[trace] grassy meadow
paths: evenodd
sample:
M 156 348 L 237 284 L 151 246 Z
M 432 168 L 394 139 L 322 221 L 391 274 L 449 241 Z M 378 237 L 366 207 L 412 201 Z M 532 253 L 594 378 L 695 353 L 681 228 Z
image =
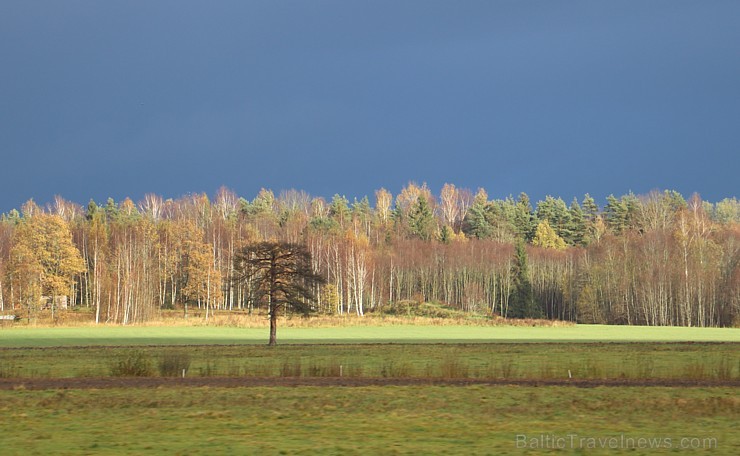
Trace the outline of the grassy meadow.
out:
M 533 326 L 421 324 L 366 325 L 362 326 L 353 324 L 322 327 L 300 327 L 278 325 L 278 344 L 349 344 L 382 343 L 488 343 L 494 342 L 515 343 L 542 342 L 740 342 L 740 328 L 701 328 L 588 325 Z M 268 332 L 266 327 L 196 326 L 112 326 L 38 327 L 18 325 L 0 327 L 0 347 L 46 347 L 103 345 L 109 346 L 154 345 L 251 344 L 264 344 L 267 340 Z
M 1 454 L 482 454 L 666 454 L 709 449 L 714 454 L 740 454 L 740 439 L 736 428 L 740 410 L 737 384 L 740 380 L 740 329 L 627 327 L 567 325 L 545 327 L 437 323 L 360 325 L 356 323 L 318 327 L 303 323 L 278 327 L 278 347 L 266 347 L 267 330 L 264 326 L 248 327 L 191 325 L 38 327 L 15 325 L 0 327 L 0 377 L 11 382 L 12 389 L 0 391 L 0 427 L 4 432 Z M 550 379 L 701 380 L 722 382 L 723 386 L 708 387 L 622 386 L 597 387 L 496 385 L 334 386 L 329 382 L 323 386 L 188 387 L 175 385 L 152 387 L 26 390 L 24 379 L 180 376 L 184 368 L 188 377 L 257 377 L 473 379 Z M 656 448 L 638 447 L 638 439 L 647 439 Z M 557 449 L 551 437 L 566 445 Z M 617 442 L 618 448 L 599 447 Z
M 131 347 L 103 346 L 27 348 L 0 348 L 0 377 L 11 378 L 99 377 L 136 375 L 143 376 L 180 376 L 184 369 L 188 377 L 330 377 L 524 379 L 564 379 L 570 377 L 577 379 L 662 379 L 727 380 L 740 379 L 740 343 L 559 343 L 540 344 L 481 343 L 471 344 L 307 344 L 270 347 L 262 345 L 137 346 Z M 120 365 L 131 366 L 128 371 L 117 370 Z
M 387 386 L 383 387 L 219 388 L 189 388 L 32 391 L 0 391 L 0 426 L 3 430 L 3 454 L 306 454 L 352 455 L 357 454 L 468 454 L 472 455 L 539 454 L 552 452 L 546 447 L 517 447 L 517 435 L 540 439 L 540 435 L 577 436 L 575 446 L 551 451 L 566 454 L 675 454 L 683 444 L 710 448 L 713 454 L 739 454 L 740 442 L 736 427 L 740 404 L 736 389 L 616 388 L 506 387 Z M 588 449 L 592 441 L 579 439 L 621 438 L 660 438 L 660 449 Z

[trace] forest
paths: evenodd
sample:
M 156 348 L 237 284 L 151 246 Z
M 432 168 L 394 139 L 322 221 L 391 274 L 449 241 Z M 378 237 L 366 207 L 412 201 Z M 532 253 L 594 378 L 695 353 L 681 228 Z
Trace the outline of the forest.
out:
M 43 207 L 31 200 L 0 217 L 0 311 L 31 318 L 44 310 L 64 307 L 88 311 L 96 323 L 131 324 L 157 319 L 163 310 L 197 308 L 207 318 L 212 311 L 264 312 L 247 282 L 236 280 L 235 260 L 243 247 L 261 241 L 301 243 L 310 251 L 312 271 L 325 279 L 316 291 L 318 313 L 363 315 L 382 311 L 398 302 L 435 302 L 463 312 L 507 318 L 541 318 L 590 323 L 635 325 L 732 326 L 740 325 L 740 204 L 735 197 L 713 203 L 668 190 L 608 197 L 603 208 L 588 194 L 569 203 L 551 195 L 533 205 L 526 193 L 504 199 L 490 199 L 484 188 L 474 192 L 446 183 L 437 196 L 425 185 L 410 183 L 395 195 L 381 188 L 370 198 L 351 201 L 337 194 L 329 200 L 294 189 L 275 194 L 264 188 L 251 200 L 222 187 L 214 196 L 191 194 L 170 200 L 148 193 L 142 201 L 90 201 L 86 207 L 60 197 Z

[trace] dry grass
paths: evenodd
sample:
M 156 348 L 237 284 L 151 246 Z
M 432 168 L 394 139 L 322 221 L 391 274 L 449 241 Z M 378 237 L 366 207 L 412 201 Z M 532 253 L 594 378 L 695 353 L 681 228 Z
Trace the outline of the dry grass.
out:
M 565 343 L 531 344 L 331 344 L 283 345 L 268 347 L 264 345 L 205 345 L 118 347 L 114 346 L 88 347 L 0 348 L 0 378 L 47 378 L 133 376 L 142 371 L 154 376 L 179 377 L 185 369 L 187 377 L 362 377 L 508 379 L 553 379 L 596 380 L 600 379 L 730 381 L 740 381 L 740 360 L 737 344 L 674 343 L 670 344 L 587 344 Z
M 526 320 L 504 319 L 499 317 L 491 318 L 444 318 L 383 316 L 370 315 L 361 316 L 351 315 L 299 317 L 278 317 L 278 327 L 303 328 L 345 327 L 366 326 L 406 326 L 410 325 L 427 326 L 524 326 L 529 327 L 540 326 L 544 327 L 573 326 L 572 322 L 524 319 Z M 248 328 L 266 328 L 270 325 L 267 316 L 230 313 L 222 313 L 210 318 L 208 322 L 204 320 L 163 320 L 160 324 L 172 325 L 201 326 L 218 326 Z
M 309 317 L 293 316 L 283 316 L 278 318 L 278 328 L 318 328 L 372 326 L 473 326 L 565 327 L 575 326 L 573 322 L 554 320 L 520 319 L 505 319 L 499 316 L 485 316 L 475 315 L 446 318 L 368 314 L 361 316 L 354 314 L 342 315 L 314 315 Z M 147 327 L 199 327 L 203 326 L 245 328 L 269 328 L 269 320 L 266 314 L 250 314 L 243 311 L 216 311 L 206 320 L 204 311 L 196 309 L 189 311 L 189 317 L 185 319 L 182 311 L 162 311 L 159 317 L 136 325 Z M 84 311 L 58 311 L 57 321 L 52 321 L 49 315 L 42 313 L 32 321 L 23 321 L 17 324 L 42 328 L 49 327 L 89 327 L 96 326 L 92 313 Z M 119 326 L 113 323 L 102 323 L 102 325 Z

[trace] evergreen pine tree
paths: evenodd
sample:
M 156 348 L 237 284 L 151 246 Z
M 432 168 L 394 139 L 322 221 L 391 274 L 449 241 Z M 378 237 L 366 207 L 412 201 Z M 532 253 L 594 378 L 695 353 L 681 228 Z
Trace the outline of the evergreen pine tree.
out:
M 638 227 L 639 221 L 639 217 L 641 209 L 641 202 L 634 193 L 630 192 L 628 195 L 622 196 L 621 200 L 623 205 L 626 209 L 625 220 L 625 229 L 634 229 Z
M 542 311 L 539 305 L 535 299 L 531 283 L 528 276 L 528 266 L 527 255 L 524 242 L 519 240 L 516 246 L 512 271 L 513 282 L 512 289 L 509 299 L 509 316 L 516 318 L 542 318 Z
M 429 240 L 433 238 L 436 230 L 436 225 L 432 211 L 425 197 L 420 196 L 412 208 L 409 214 L 409 229 L 411 234 L 420 238 L 423 240 Z
M 604 224 L 603 220 L 599 214 L 599 208 L 594 199 L 587 193 L 584 197 L 582 204 L 585 228 L 584 244 L 587 245 L 599 239 Z
M 22 218 L 20 213 L 17 209 L 13 209 L 8 212 L 7 216 L 7 220 L 13 224 L 13 225 L 18 224 L 21 220 Z
M 349 202 L 346 197 L 335 194 L 332 199 L 329 210 L 329 216 L 334 219 L 342 228 L 348 220 L 350 216 Z
M 454 239 L 455 235 L 454 231 L 447 225 L 445 225 L 440 231 L 440 241 L 444 244 L 448 244 Z
M 242 204 L 242 211 L 248 215 L 257 216 L 270 217 L 274 216 L 274 210 L 275 200 L 274 193 L 270 190 L 262 188 L 254 199 L 250 203 L 245 200 Z
M 555 198 L 548 195 L 544 201 L 539 201 L 537 205 L 536 215 L 539 222 L 547 220 L 556 234 L 567 241 L 572 237 L 570 231 L 570 213 L 564 201 L 560 198 Z
M 519 237 L 530 242 L 534 234 L 534 227 L 535 229 L 533 210 L 528 195 L 522 191 L 516 204 L 513 223 Z
M 582 205 L 583 213 L 585 218 L 587 222 L 594 222 L 599 214 L 599 208 L 594 199 L 587 193 L 584 197 Z
M 98 206 L 93 199 L 91 199 L 88 204 L 86 212 L 86 220 L 88 220 L 89 221 L 93 219 L 98 211 L 99 207 Z
M 487 215 L 489 203 L 485 199 L 476 197 L 473 203 L 468 210 L 463 222 L 463 232 L 468 236 L 480 239 L 486 239 L 491 237 L 492 233 L 492 227 L 488 219 Z
M 367 195 L 359 201 L 355 199 L 352 206 L 352 217 L 355 224 L 363 227 L 368 231 L 372 218 L 372 210 Z
M 118 207 L 113 199 L 109 197 L 106 202 L 105 211 L 107 217 L 109 221 L 115 221 L 119 219 L 120 213 Z
M 605 216 L 605 220 L 609 229 L 617 235 L 622 233 L 627 228 L 627 208 L 623 201 L 618 199 L 613 195 L 609 195 L 607 198 L 607 204 L 604 209 Z
M 664 190 L 664 200 L 668 205 L 672 213 L 675 213 L 687 207 L 687 203 L 683 196 L 678 192 L 674 190 Z
M 586 244 L 586 239 L 587 229 L 584 214 L 577 200 L 575 197 L 569 208 L 570 216 L 569 224 L 568 228 L 569 238 L 565 240 L 571 245 L 581 246 Z
M 364 221 L 368 220 L 372 212 L 368 197 L 364 196 L 360 201 L 355 200 L 352 206 L 352 211 L 354 216 L 359 218 Z

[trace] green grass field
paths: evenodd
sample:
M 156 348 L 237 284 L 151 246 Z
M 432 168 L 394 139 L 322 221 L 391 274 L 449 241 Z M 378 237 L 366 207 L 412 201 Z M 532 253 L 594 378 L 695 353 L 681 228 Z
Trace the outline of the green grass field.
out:
M 340 377 L 463 378 L 528 379 L 564 379 L 571 375 L 577 379 L 666 379 L 727 380 L 740 379 L 740 343 L 564 343 L 539 344 L 420 344 L 286 345 L 275 347 L 260 345 L 235 345 L 107 347 L 96 346 L 82 347 L 10 348 L 0 349 L 0 378 L 57 378 L 110 376 L 120 363 L 133 359 L 144 362 L 147 376 L 179 376 L 183 368 L 189 377 L 227 376 L 232 377 Z M 181 364 L 176 369 L 167 368 L 174 363 Z
M 364 326 L 278 329 L 279 347 L 265 347 L 267 330 L 226 327 L 87 327 L 60 328 L 0 327 L 0 376 L 11 380 L 14 390 L 0 390 L 0 427 L 3 431 L 1 454 L 388 454 L 672 454 L 695 450 L 730 455 L 740 454 L 738 382 L 740 378 L 740 329 L 666 328 L 598 326 L 542 327 L 430 326 Z M 582 388 L 567 386 L 418 386 L 184 387 L 25 390 L 23 379 L 86 378 L 117 376 L 116 367 L 135 358 L 146 365 L 148 376 L 161 376 L 165 359 L 187 360 L 187 377 L 335 377 L 563 379 L 570 375 L 577 379 L 689 379 L 719 381 L 728 386 L 705 387 L 621 386 Z
M 740 328 L 649 327 L 585 325 L 554 327 L 475 326 L 436 326 L 409 325 L 405 326 L 361 326 L 314 328 L 278 328 L 278 344 L 301 344 L 324 343 L 334 344 L 377 343 L 479 343 L 502 342 L 516 343 L 537 342 L 740 342 Z M 39 347 L 105 345 L 114 346 L 127 345 L 230 344 L 262 344 L 267 342 L 268 329 L 200 326 L 101 326 L 36 328 L 35 327 L 0 327 L 0 347 Z
M 510 387 L 428 387 L 216 388 L 196 388 L 33 391 L 0 391 L 0 426 L 3 430 L 2 454 L 306 454 L 352 455 L 357 454 L 442 454 L 489 455 L 550 453 L 542 448 L 517 448 L 517 435 L 539 439 L 539 435 L 576 436 L 576 447 L 551 452 L 563 454 L 673 454 L 682 449 L 681 441 L 709 446 L 712 454 L 734 455 L 740 452 L 737 420 L 740 404 L 735 389 L 614 388 Z M 622 438 L 660 439 L 661 449 L 589 449 L 588 439 Z
M 171 361 L 182 363 L 188 376 L 315 376 L 398 377 L 544 379 L 563 378 L 571 374 L 574 378 L 642 379 L 695 379 L 726 380 L 740 377 L 740 330 L 708 328 L 665 328 L 597 326 L 551 327 L 409 326 L 299 328 L 282 328 L 282 346 L 265 347 L 265 329 L 242 329 L 227 327 L 134 327 L 6 328 L 0 331 L 0 377 L 98 377 L 111 375 L 116 364 L 137 357 L 146 364 L 148 376 L 168 375 L 161 366 Z

